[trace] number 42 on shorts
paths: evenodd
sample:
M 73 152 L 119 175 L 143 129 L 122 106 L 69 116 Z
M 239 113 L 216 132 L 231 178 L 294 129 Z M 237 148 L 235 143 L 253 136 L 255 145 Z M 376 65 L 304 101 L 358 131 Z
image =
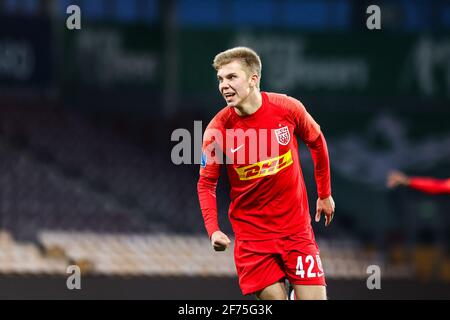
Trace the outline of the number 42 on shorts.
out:
M 308 255 L 305 259 L 305 263 L 303 263 L 303 256 L 298 256 L 297 261 L 296 271 L 296 275 L 300 275 L 301 278 L 305 278 L 305 272 L 304 265 L 307 269 L 307 272 L 306 277 L 309 278 L 321 277 L 324 274 L 321 260 L 319 255 L 315 256 L 316 260 L 312 255 Z M 320 272 L 313 272 L 315 263 L 317 263 L 318 271 Z

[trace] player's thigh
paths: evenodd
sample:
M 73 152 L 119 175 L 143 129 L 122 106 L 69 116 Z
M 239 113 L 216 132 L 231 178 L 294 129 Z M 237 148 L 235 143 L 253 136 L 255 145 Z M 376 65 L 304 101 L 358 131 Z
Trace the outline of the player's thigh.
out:
M 273 246 L 276 244 L 271 244 L 271 241 L 243 241 L 237 240 L 235 244 L 235 260 L 237 273 L 241 290 L 244 295 L 253 294 L 259 292 L 268 287 L 285 278 L 286 276 L 283 265 L 283 262 L 279 254 L 274 254 Z M 269 293 L 273 290 L 269 289 Z
M 283 254 L 283 260 L 284 266 L 288 280 L 292 285 L 315 286 L 326 286 L 325 276 L 320 257 L 320 253 L 316 243 L 313 239 L 304 238 L 292 236 L 285 243 L 285 251 Z
M 255 293 L 256 297 L 261 300 L 287 300 L 287 295 L 285 286 L 284 281 L 282 282 L 279 281 L 274 283 Z
M 325 300 L 327 299 L 326 288 L 325 286 L 321 285 L 303 285 L 293 284 L 295 295 L 296 300 Z

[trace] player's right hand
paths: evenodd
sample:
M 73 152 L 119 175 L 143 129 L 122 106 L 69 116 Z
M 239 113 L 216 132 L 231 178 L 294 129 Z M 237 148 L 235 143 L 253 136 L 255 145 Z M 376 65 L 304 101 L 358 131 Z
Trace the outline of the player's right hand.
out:
M 231 242 L 227 235 L 220 231 L 216 231 L 212 234 L 211 239 L 211 243 L 215 251 L 223 251 L 227 249 Z

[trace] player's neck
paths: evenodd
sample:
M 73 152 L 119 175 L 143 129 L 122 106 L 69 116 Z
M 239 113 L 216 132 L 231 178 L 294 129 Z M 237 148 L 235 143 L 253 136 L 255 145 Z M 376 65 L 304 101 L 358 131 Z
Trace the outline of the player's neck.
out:
M 234 107 L 236 111 L 236 113 L 240 116 L 247 116 L 252 114 L 256 112 L 262 105 L 262 97 L 261 93 L 258 89 L 254 89 L 249 95 L 240 105 Z

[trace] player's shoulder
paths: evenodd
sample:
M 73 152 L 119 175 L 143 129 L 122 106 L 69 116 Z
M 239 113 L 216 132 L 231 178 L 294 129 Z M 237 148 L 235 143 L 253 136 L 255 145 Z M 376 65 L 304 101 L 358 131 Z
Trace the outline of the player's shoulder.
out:
M 280 105 L 284 104 L 287 100 L 288 99 L 288 95 L 280 93 L 270 92 L 265 92 L 266 96 L 267 94 L 268 100 L 269 102 L 276 105 Z
M 224 128 L 228 125 L 226 125 L 230 120 L 231 115 L 231 111 L 232 111 L 230 107 L 226 106 L 221 109 L 212 119 L 208 124 L 208 128 L 212 129 L 213 128 L 219 129 Z
M 270 92 L 266 92 L 266 94 L 270 103 L 284 110 L 292 112 L 298 112 L 300 108 L 301 109 L 305 109 L 301 101 L 295 98 L 285 94 L 279 93 Z

